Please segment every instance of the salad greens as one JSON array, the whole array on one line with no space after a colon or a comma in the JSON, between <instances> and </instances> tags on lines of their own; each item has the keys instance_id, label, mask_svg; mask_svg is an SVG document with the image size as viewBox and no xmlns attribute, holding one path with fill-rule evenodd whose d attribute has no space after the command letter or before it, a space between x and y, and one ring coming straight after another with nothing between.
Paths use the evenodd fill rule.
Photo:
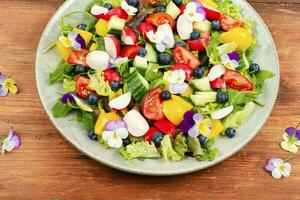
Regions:
<instances>
[{"instance_id":1,"label":"salad greens","mask_svg":"<svg viewBox=\"0 0 300 200\"><path fill-rule=\"evenodd\" d=\"M244 19L237 4L230 0L185 0L181 2L168 0L144 0L140 1L112 0L93 0L87 6L85 10L72 12L63 16L60 22L61 32L57 40L46 49L45 53L56 47L62 59L49 75L50 84L62 84L65 93L59 95L57 103L52 107L53 117L60 118L73 115L72 121L79 122L91 140L100 142L105 148L116 148L122 157L127 160L163 159L177 162L189 157L199 161L213 161L220 152L213 143L218 136L232 138L236 134L244 134L237 130L259 106L263 106L263 101L260 96L264 91L265 82L276 75L255 63L254 53L258 43L255 37L255 24L251 18Z\"/></svg>"}]
</instances>

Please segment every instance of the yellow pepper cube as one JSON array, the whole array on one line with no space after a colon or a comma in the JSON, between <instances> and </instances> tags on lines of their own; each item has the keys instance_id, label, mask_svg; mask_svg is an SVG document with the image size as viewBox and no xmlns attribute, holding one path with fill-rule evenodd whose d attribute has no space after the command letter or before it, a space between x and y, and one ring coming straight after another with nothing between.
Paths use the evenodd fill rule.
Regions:
<instances>
[{"instance_id":1,"label":"yellow pepper cube","mask_svg":"<svg viewBox=\"0 0 300 200\"><path fill-rule=\"evenodd\" d=\"M216 3L212 0L199 0L199 2L205 5L213 8L216 9L218 8L218 4Z\"/></svg>"},{"instance_id":2,"label":"yellow pepper cube","mask_svg":"<svg viewBox=\"0 0 300 200\"><path fill-rule=\"evenodd\" d=\"M106 33L107 35L109 29L108 25L108 21L107 21L103 19L99 19L99 20L95 26L96 32L98 35L102 36L106 36Z\"/></svg>"},{"instance_id":3,"label":"yellow pepper cube","mask_svg":"<svg viewBox=\"0 0 300 200\"><path fill-rule=\"evenodd\" d=\"M100 110L100 113L95 125L94 130L97 135L101 135L105 128L106 123L112 120L118 120L122 119L116 112L112 112L106 113L104 110Z\"/></svg>"},{"instance_id":4,"label":"yellow pepper cube","mask_svg":"<svg viewBox=\"0 0 300 200\"><path fill-rule=\"evenodd\" d=\"M72 51L72 49L70 48L68 48L62 45L60 41L57 41L56 44L57 49L62 58L63 58L66 62L69 56Z\"/></svg>"},{"instance_id":5,"label":"yellow pepper cube","mask_svg":"<svg viewBox=\"0 0 300 200\"><path fill-rule=\"evenodd\" d=\"M86 45L88 45L93 35L92 33L79 29L75 28L73 31L77 32L85 41Z\"/></svg>"}]
</instances>

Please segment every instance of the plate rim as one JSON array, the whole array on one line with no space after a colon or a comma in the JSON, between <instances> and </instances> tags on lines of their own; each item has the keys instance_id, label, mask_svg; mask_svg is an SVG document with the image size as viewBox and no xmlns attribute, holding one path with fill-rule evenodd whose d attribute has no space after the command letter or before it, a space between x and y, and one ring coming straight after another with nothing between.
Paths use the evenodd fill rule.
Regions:
<instances>
[{"instance_id":1,"label":"plate rim","mask_svg":"<svg viewBox=\"0 0 300 200\"><path fill-rule=\"evenodd\" d=\"M38 95L42 104L43 110L45 111L50 122L60 135L70 144L74 147L80 152L86 156L102 164L111 168L119 170L125 172L134 174L152 176L168 176L186 174L205 169L211 167L220 163L232 156L238 152L248 144L260 131L270 116L273 110L278 97L280 80L280 65L278 53L275 43L271 34L267 26L261 17L257 12L246 0L242 0L247 6L257 17L260 22L264 27L271 41L271 43L275 52L276 60L275 60L277 68L275 91L271 104L265 119L259 126L258 130L242 144L239 148L217 160L211 162L204 166L182 169L174 170L170 172L145 171L133 168L123 167L122 166L113 164L97 158L93 155L89 153L85 150L79 147L76 143L69 140L59 129L54 123L51 118L52 113L50 113L46 110L46 106L41 97L42 95L41 89L38 83L38 78L37 80L38 72L38 65L37 67L38 59L38 53L42 51L41 46L41 42L44 37L47 30L51 24L55 22L56 15L57 15L77 0L66 0L53 14L44 29L40 37L36 53L35 66L35 79Z\"/></svg>"}]
</instances>

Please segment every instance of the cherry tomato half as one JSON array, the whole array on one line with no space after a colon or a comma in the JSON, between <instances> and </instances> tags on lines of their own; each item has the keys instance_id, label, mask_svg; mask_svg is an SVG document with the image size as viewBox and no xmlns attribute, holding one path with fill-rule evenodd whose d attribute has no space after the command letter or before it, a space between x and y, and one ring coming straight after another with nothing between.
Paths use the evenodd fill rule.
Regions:
<instances>
[{"instance_id":1,"label":"cherry tomato half","mask_svg":"<svg viewBox=\"0 0 300 200\"><path fill-rule=\"evenodd\" d=\"M125 46L122 50L121 53L121 57L126 57L130 59L134 58L138 53L138 51L141 47L142 48L144 47L140 45L127 45L129 46Z\"/></svg>"},{"instance_id":2,"label":"cherry tomato half","mask_svg":"<svg viewBox=\"0 0 300 200\"><path fill-rule=\"evenodd\" d=\"M109 82L110 83L113 81L119 81L121 77L120 76L115 70L111 69L107 69L103 71L104 73L104 80Z\"/></svg>"},{"instance_id":3,"label":"cherry tomato half","mask_svg":"<svg viewBox=\"0 0 300 200\"><path fill-rule=\"evenodd\" d=\"M239 27L243 27L243 22L240 21L232 18L228 16L224 15L222 15L219 19L219 20L222 30L226 31L230 31L232 29Z\"/></svg>"},{"instance_id":4,"label":"cherry tomato half","mask_svg":"<svg viewBox=\"0 0 300 200\"><path fill-rule=\"evenodd\" d=\"M238 90L239 91L252 91L254 87L253 86L249 80L238 72L233 70L228 70L225 74L223 78L225 82L227 87Z\"/></svg>"},{"instance_id":5,"label":"cherry tomato half","mask_svg":"<svg viewBox=\"0 0 300 200\"><path fill-rule=\"evenodd\" d=\"M148 42L150 41L146 34L148 34L146 33L152 30L155 32L155 28L153 27L151 23L147 22L142 22L144 23L140 23L138 26L138 31L141 35L142 33L143 38L147 40Z\"/></svg>"},{"instance_id":6,"label":"cherry tomato half","mask_svg":"<svg viewBox=\"0 0 300 200\"><path fill-rule=\"evenodd\" d=\"M174 48L173 55L175 63L179 63L188 65L193 69L194 69L201 65L201 61L194 55L188 50L183 47L179 45L178 45Z\"/></svg>"},{"instance_id":7,"label":"cherry tomato half","mask_svg":"<svg viewBox=\"0 0 300 200\"><path fill-rule=\"evenodd\" d=\"M80 50L73 50L70 54L67 60L68 63L71 64L78 64L86 66L88 66L86 62L86 58L89 52L88 50L82 49Z\"/></svg>"},{"instance_id":8,"label":"cherry tomato half","mask_svg":"<svg viewBox=\"0 0 300 200\"><path fill-rule=\"evenodd\" d=\"M167 13L159 12L157 13L152 14L146 18L146 22L148 22L152 24L157 27L160 25L164 24L168 24L167 23L171 26L172 30L175 25L174 19L169 15Z\"/></svg>"},{"instance_id":9,"label":"cherry tomato half","mask_svg":"<svg viewBox=\"0 0 300 200\"><path fill-rule=\"evenodd\" d=\"M86 99L89 93L90 94L94 92L88 87L89 85L90 80L87 78L83 76L80 76L80 75L76 77L76 89L78 96L84 99Z\"/></svg>"},{"instance_id":10,"label":"cherry tomato half","mask_svg":"<svg viewBox=\"0 0 300 200\"><path fill-rule=\"evenodd\" d=\"M186 80L188 80L189 81L192 77L192 71L193 69L189 66L185 64L176 64L169 69L172 71L179 70L183 70L185 72L186 76Z\"/></svg>"},{"instance_id":11,"label":"cherry tomato half","mask_svg":"<svg viewBox=\"0 0 300 200\"><path fill-rule=\"evenodd\" d=\"M162 102L160 98L161 90L160 88L157 88L149 92L146 97L142 106L142 110L145 117L151 120L159 120L164 119L164 115L162 109Z\"/></svg>"},{"instance_id":12,"label":"cherry tomato half","mask_svg":"<svg viewBox=\"0 0 300 200\"><path fill-rule=\"evenodd\" d=\"M217 89L226 88L226 84L224 80L221 78L219 77L215 79L216 80L210 81L210 83L211 87Z\"/></svg>"}]
</instances>

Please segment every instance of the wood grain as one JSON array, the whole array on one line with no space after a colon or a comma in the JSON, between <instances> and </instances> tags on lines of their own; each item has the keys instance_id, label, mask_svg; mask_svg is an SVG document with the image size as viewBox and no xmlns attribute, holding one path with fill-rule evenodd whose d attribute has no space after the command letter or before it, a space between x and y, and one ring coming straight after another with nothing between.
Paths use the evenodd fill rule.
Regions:
<instances>
[{"instance_id":1,"label":"wood grain","mask_svg":"<svg viewBox=\"0 0 300 200\"><path fill-rule=\"evenodd\" d=\"M266 159L274 155L286 158L291 155L280 150L279 143L282 131L288 126L294 125L300 120L300 67L300 55L298 51L300 44L300 0L287 0L283 1L269 0L253 0L249 1L266 22L274 38L279 53L281 68L281 81L278 99L272 114L258 135L248 145L235 155L217 166L198 172L186 175L167 177L147 177L123 173L106 167L84 156L67 143L55 130L49 122L38 97L35 85L34 68L35 52L41 33L49 19L63 1L59 0L0 0L0 71L6 74L11 74L18 83L20 90L19 94L0 99L0 135L5 135L11 125L21 134L23 144L20 149L0 157L0 199L261 199L265 198L276 199L300 199L299 187L300 179L300 158L297 154L291 162L293 167L291 177L278 181L271 178L262 168Z\"/></svg>"}]
</instances>

